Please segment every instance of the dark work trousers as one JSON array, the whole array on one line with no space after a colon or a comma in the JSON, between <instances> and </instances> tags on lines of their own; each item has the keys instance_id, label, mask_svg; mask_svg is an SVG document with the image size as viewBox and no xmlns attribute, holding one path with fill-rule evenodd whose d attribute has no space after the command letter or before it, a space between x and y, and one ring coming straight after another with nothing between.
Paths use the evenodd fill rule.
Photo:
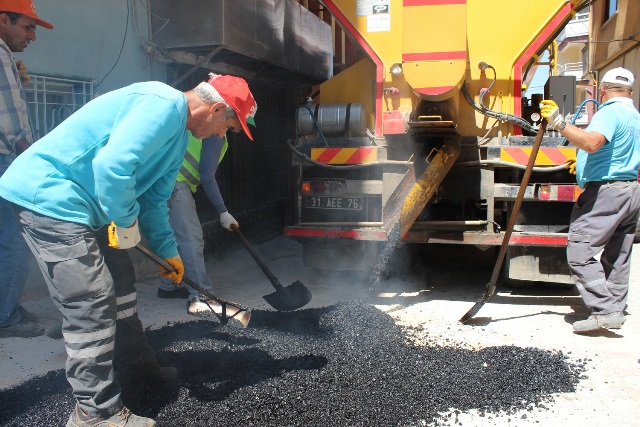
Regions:
<instances>
[{"instance_id":1,"label":"dark work trousers","mask_svg":"<svg viewBox=\"0 0 640 427\"><path fill-rule=\"evenodd\" d=\"M62 330L67 354L66 375L80 408L90 415L106 418L122 408L120 385L113 369L149 362L155 363L155 355L149 344L137 314L134 268L126 250L108 248L106 226L97 232L84 225L54 219L14 205L14 209L19 216L24 238L36 259L49 289L53 301L63 316Z\"/></svg>"},{"instance_id":2,"label":"dark work trousers","mask_svg":"<svg viewBox=\"0 0 640 427\"><path fill-rule=\"evenodd\" d=\"M588 184L576 203L572 212L568 239L567 256L573 279L586 306L590 308L593 314L606 314L623 311L626 307L629 284L631 257L635 230L640 208L640 187L637 182L613 182L609 183Z\"/></svg>"}]
</instances>

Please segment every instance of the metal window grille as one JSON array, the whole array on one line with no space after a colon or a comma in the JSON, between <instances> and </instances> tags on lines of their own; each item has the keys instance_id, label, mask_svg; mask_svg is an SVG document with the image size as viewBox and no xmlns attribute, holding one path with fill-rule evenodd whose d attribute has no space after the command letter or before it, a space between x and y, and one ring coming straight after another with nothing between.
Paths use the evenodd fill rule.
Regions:
<instances>
[{"instance_id":1,"label":"metal window grille","mask_svg":"<svg viewBox=\"0 0 640 427\"><path fill-rule=\"evenodd\" d=\"M37 75L30 75L30 82L24 87L26 95L34 141L40 139L73 113L92 99L94 94L94 82L86 80L70 79Z\"/></svg>"}]
</instances>

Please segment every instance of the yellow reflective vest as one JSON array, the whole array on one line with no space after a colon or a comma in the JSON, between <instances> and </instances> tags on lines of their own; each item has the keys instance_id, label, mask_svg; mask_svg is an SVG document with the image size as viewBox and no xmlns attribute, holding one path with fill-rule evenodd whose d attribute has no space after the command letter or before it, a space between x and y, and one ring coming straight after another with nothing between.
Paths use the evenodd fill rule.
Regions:
<instances>
[{"instance_id":1,"label":"yellow reflective vest","mask_svg":"<svg viewBox=\"0 0 640 427\"><path fill-rule=\"evenodd\" d=\"M200 175L199 170L202 147L202 140L196 139L189 131L189 138L188 147L181 167L177 177L177 182L183 182L188 184L193 192L195 193L198 185L200 185ZM228 146L228 142L225 134L223 145L218 163L220 163L226 153Z\"/></svg>"}]
</instances>

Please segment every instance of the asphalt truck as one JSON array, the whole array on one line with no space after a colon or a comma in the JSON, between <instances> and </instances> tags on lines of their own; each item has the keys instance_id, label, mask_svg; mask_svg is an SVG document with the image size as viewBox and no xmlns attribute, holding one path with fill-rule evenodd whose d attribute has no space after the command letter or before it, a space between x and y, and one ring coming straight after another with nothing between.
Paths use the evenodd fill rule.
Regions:
<instances>
[{"instance_id":1,"label":"asphalt truck","mask_svg":"<svg viewBox=\"0 0 640 427\"><path fill-rule=\"evenodd\" d=\"M305 264L316 268L366 270L395 231L402 243L473 245L485 251L500 246L541 120L538 107L539 97L525 98L523 85L542 51L551 45L557 33L589 2L579 0L325 0L320 2L364 55L362 59L320 84L317 90L295 112L295 136L288 141L293 154L294 183L293 217L283 234L302 243ZM504 279L513 284L538 282L571 284L565 253L570 212L581 191L567 167L575 156L575 148L553 131L546 132L513 229L504 264ZM564 79L551 77L543 95L556 101L565 115L574 113L575 80L568 85Z\"/></svg>"}]
</instances>

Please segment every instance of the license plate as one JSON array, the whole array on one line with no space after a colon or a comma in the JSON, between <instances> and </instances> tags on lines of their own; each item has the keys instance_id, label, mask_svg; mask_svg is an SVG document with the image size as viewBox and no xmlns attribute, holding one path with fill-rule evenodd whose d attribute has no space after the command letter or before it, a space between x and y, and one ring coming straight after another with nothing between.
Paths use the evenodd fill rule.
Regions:
<instances>
[{"instance_id":1,"label":"license plate","mask_svg":"<svg viewBox=\"0 0 640 427\"><path fill-rule=\"evenodd\" d=\"M304 202L305 208L326 209L360 210L362 207L362 198L358 197L318 197L315 196L311 197L305 197Z\"/></svg>"}]
</instances>

